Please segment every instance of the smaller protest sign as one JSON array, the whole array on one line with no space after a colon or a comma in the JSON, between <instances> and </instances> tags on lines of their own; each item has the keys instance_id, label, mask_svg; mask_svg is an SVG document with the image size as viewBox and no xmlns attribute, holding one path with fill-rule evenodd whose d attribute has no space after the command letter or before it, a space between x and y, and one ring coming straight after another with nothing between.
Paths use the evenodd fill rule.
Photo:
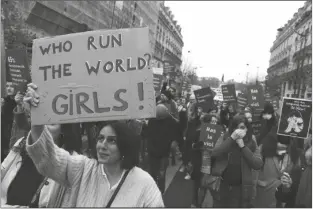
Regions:
<instances>
[{"instance_id":1,"label":"smaller protest sign","mask_svg":"<svg viewBox=\"0 0 313 209\"><path fill-rule=\"evenodd\" d=\"M254 86L250 86L246 89L248 89L247 98L248 105L252 108L259 109L263 109L264 107L264 99L263 90L262 86L258 85L252 85Z\"/></svg>"},{"instance_id":2,"label":"smaller protest sign","mask_svg":"<svg viewBox=\"0 0 313 209\"><path fill-rule=\"evenodd\" d=\"M155 92L157 92L161 91L162 85L163 75L155 74L153 74L153 81Z\"/></svg>"},{"instance_id":3,"label":"smaller protest sign","mask_svg":"<svg viewBox=\"0 0 313 209\"><path fill-rule=\"evenodd\" d=\"M281 111L280 118L278 126L278 130L277 134L281 135L294 137L301 138L307 138L309 134L309 132L312 110L312 102L313 101L294 98L283 98L282 110Z\"/></svg>"},{"instance_id":4,"label":"smaller protest sign","mask_svg":"<svg viewBox=\"0 0 313 209\"><path fill-rule=\"evenodd\" d=\"M26 49L10 49L6 51L7 64L7 68L8 74L11 78L12 82L15 87L17 92L19 91L23 93L24 92L26 91L27 85L30 81L30 74L28 66L27 58Z\"/></svg>"},{"instance_id":5,"label":"smaller protest sign","mask_svg":"<svg viewBox=\"0 0 313 209\"><path fill-rule=\"evenodd\" d=\"M223 99L225 102L236 102L236 95L235 86L234 84L230 84L228 85L222 85L222 89Z\"/></svg>"},{"instance_id":6,"label":"smaller protest sign","mask_svg":"<svg viewBox=\"0 0 313 209\"><path fill-rule=\"evenodd\" d=\"M237 102L239 107L244 108L247 106L247 100L244 94L243 93L239 93L237 98Z\"/></svg>"},{"instance_id":7,"label":"smaller protest sign","mask_svg":"<svg viewBox=\"0 0 313 209\"><path fill-rule=\"evenodd\" d=\"M261 121L259 120L257 121L255 121L251 123L252 129L253 130L253 134L257 137L260 133L261 129Z\"/></svg>"},{"instance_id":8,"label":"smaller protest sign","mask_svg":"<svg viewBox=\"0 0 313 209\"><path fill-rule=\"evenodd\" d=\"M200 137L200 141L203 141L204 143L204 147L207 149L211 150L214 148L217 141L220 136L221 136L222 132L222 127L219 125L215 125L206 123L201 125Z\"/></svg>"},{"instance_id":9,"label":"smaller protest sign","mask_svg":"<svg viewBox=\"0 0 313 209\"><path fill-rule=\"evenodd\" d=\"M163 68L154 68L153 66L152 71L153 69L153 74L163 75Z\"/></svg>"},{"instance_id":10,"label":"smaller protest sign","mask_svg":"<svg viewBox=\"0 0 313 209\"><path fill-rule=\"evenodd\" d=\"M206 87L208 88L204 88L197 90L194 91L194 92L196 99L197 102L200 108L201 107L203 110L203 112L207 112L212 108L214 107L214 102L213 98L214 98L216 93L209 88L211 87Z\"/></svg>"}]
</instances>

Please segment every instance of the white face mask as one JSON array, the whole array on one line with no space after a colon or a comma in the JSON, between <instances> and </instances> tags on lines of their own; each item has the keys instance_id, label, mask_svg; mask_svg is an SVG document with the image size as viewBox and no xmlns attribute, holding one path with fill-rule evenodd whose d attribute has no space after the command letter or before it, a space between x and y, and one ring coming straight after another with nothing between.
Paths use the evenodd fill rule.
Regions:
<instances>
[{"instance_id":1,"label":"white face mask","mask_svg":"<svg viewBox=\"0 0 313 209\"><path fill-rule=\"evenodd\" d=\"M270 114L263 114L263 119L268 120L270 120L272 117L272 115Z\"/></svg>"}]
</instances>

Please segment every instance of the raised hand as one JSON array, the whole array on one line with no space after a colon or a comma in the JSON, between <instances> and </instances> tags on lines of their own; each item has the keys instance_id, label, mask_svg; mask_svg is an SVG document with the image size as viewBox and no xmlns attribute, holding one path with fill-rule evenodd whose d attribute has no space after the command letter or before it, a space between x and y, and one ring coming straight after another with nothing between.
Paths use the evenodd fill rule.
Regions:
<instances>
[{"instance_id":1,"label":"raised hand","mask_svg":"<svg viewBox=\"0 0 313 209\"><path fill-rule=\"evenodd\" d=\"M24 99L23 93L22 95L19 91L15 96L14 98L16 103L18 104L16 105L22 105L23 103L23 97Z\"/></svg>"},{"instance_id":2,"label":"raised hand","mask_svg":"<svg viewBox=\"0 0 313 209\"><path fill-rule=\"evenodd\" d=\"M36 91L38 88L35 84L31 83L27 85L27 90L26 94L24 98L24 102L26 102L30 104L31 104L31 106L37 107L39 103L40 99L39 95Z\"/></svg>"}]
</instances>

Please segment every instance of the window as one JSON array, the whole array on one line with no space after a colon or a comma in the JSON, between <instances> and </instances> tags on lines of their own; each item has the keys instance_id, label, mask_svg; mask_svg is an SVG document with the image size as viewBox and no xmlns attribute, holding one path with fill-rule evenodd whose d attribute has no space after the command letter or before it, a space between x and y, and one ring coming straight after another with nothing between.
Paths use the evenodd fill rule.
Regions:
<instances>
[{"instance_id":1,"label":"window","mask_svg":"<svg viewBox=\"0 0 313 209\"><path fill-rule=\"evenodd\" d=\"M311 93L307 93L307 98L310 99L312 98L312 94Z\"/></svg>"},{"instance_id":2,"label":"window","mask_svg":"<svg viewBox=\"0 0 313 209\"><path fill-rule=\"evenodd\" d=\"M290 94L287 94L286 97L290 97Z\"/></svg>"}]
</instances>

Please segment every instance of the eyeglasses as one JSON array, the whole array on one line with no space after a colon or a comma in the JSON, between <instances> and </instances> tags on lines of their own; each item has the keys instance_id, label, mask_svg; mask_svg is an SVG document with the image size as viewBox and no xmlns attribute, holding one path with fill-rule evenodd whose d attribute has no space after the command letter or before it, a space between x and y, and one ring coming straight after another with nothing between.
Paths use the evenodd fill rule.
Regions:
<instances>
[{"instance_id":1,"label":"eyeglasses","mask_svg":"<svg viewBox=\"0 0 313 209\"><path fill-rule=\"evenodd\" d=\"M110 144L116 144L117 140L117 137L115 136L109 136L105 137L102 135L100 135L96 138L97 142L104 143L105 139L107 143Z\"/></svg>"}]
</instances>

